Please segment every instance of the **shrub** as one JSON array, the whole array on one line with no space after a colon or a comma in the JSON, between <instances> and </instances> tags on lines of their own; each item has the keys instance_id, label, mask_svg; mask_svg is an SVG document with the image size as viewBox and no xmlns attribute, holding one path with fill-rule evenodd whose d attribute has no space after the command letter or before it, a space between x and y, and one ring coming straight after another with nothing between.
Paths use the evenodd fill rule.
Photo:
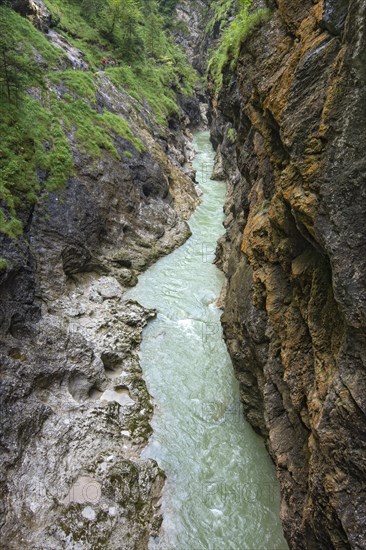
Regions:
<instances>
[{"instance_id":1,"label":"shrub","mask_svg":"<svg viewBox=\"0 0 366 550\"><path fill-rule=\"evenodd\" d=\"M266 9L261 9L253 13L249 13L249 6L246 2L239 13L222 34L218 47L212 55L208 65L208 74L213 82L215 93L219 92L223 84L223 73L225 68L229 63L230 69L235 69L240 52L241 46L254 30L263 22L269 19L270 15L270 10Z\"/></svg>"}]
</instances>

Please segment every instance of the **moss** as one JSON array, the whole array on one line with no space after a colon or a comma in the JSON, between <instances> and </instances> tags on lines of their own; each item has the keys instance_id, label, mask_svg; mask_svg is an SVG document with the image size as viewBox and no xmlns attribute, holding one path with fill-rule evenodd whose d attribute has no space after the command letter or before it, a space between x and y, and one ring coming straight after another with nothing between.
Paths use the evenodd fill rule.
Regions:
<instances>
[{"instance_id":1,"label":"moss","mask_svg":"<svg viewBox=\"0 0 366 550\"><path fill-rule=\"evenodd\" d=\"M212 14L207 24L205 29L205 33L211 35L217 25L222 30L227 23L230 13L232 12L235 6L235 2L232 0L217 0L211 3L211 10Z\"/></svg>"},{"instance_id":2,"label":"moss","mask_svg":"<svg viewBox=\"0 0 366 550\"><path fill-rule=\"evenodd\" d=\"M55 117L53 117L51 124L52 147L48 155L48 168L49 176L47 182L47 190L54 191L63 188L72 173L74 164L70 146L68 141L61 126L61 122Z\"/></svg>"},{"instance_id":3,"label":"moss","mask_svg":"<svg viewBox=\"0 0 366 550\"><path fill-rule=\"evenodd\" d=\"M0 8L0 19L5 20L7 26L11 31L12 38L18 45L20 52L32 58L37 54L42 56L44 62L51 68L57 67L65 56L63 51L53 46L42 33L37 30L28 19L24 18L9 8L2 6Z\"/></svg>"},{"instance_id":4,"label":"moss","mask_svg":"<svg viewBox=\"0 0 366 550\"><path fill-rule=\"evenodd\" d=\"M111 81L115 84L118 89L125 90L140 103L148 102L160 124L166 126L168 118L178 113L179 109L174 90L179 88L179 80L172 65L165 63L161 63L156 65L153 70L151 64L140 63L138 69L127 66L108 69L106 72Z\"/></svg>"},{"instance_id":5,"label":"moss","mask_svg":"<svg viewBox=\"0 0 366 550\"><path fill-rule=\"evenodd\" d=\"M115 58L122 65L117 69L107 69L108 75L116 86L120 88L127 87L130 94L140 102L148 101L156 116L159 124L166 125L168 118L178 112L178 108L175 91L178 90L185 94L192 94L197 80L197 75L188 62L184 53L163 30L159 34L159 52L150 56L148 47L149 39L146 27L141 37L144 50L144 55L138 52L127 60L128 51L119 48L118 44L109 41L83 17L80 4L75 0L47 0L46 3L52 14L58 28L71 43L82 51L90 68L95 69L101 69L101 58L106 57Z\"/></svg>"},{"instance_id":6,"label":"moss","mask_svg":"<svg viewBox=\"0 0 366 550\"><path fill-rule=\"evenodd\" d=\"M208 74L213 82L215 94L221 90L223 83L223 76L225 67L229 65L232 71L235 69L240 52L241 47L253 31L262 23L268 20L271 14L270 10L266 9L261 9L253 13L249 13L248 7L246 5L225 30L223 33L218 46L211 56L208 66Z\"/></svg>"},{"instance_id":7,"label":"moss","mask_svg":"<svg viewBox=\"0 0 366 550\"><path fill-rule=\"evenodd\" d=\"M106 150L116 158L132 158L134 151L128 147L120 154L116 147L116 137L129 141L137 153L144 152L144 145L131 129L127 121L122 117L107 111L99 112L97 105L97 89L95 77L91 71L62 70L61 62L67 61L65 53L51 44L29 21L7 7L0 6L0 21L6 21L5 28L9 30L16 46L13 53L21 67L31 67L21 77L23 93L19 93L15 107L9 98L0 97L0 130L2 137L0 144L0 197L3 207L0 213L0 231L11 237L18 237L22 232L22 224L19 218L20 209L31 206L37 202L41 192L60 190L73 174L74 162L70 142L76 140L78 148L98 159ZM119 89L128 91L142 107L135 104L136 110L145 110L148 102L159 125L167 125L168 119L179 112L176 91L191 95L196 82L196 74L190 67L184 55L166 34L161 39L161 52L150 58L138 56L128 65L123 62L121 67L107 69L106 74ZM82 15L80 5L76 0L47 0L46 4L51 11L54 25L73 44L81 50L91 69L99 69L102 57L122 58L116 44L106 41L97 28L92 27Z\"/></svg>"},{"instance_id":8,"label":"moss","mask_svg":"<svg viewBox=\"0 0 366 550\"><path fill-rule=\"evenodd\" d=\"M19 236L22 232L22 225L17 216L17 211L24 206L36 203L42 187L37 174L37 169L43 170L45 175L43 186L44 190L53 190L62 187L71 175L73 162L70 146L61 128L60 121L47 110L36 100L30 97L26 97L23 102L16 107L4 103L0 103L0 131L4 138L0 143L0 197L5 207L0 213L0 231L11 237Z\"/></svg>"},{"instance_id":9,"label":"moss","mask_svg":"<svg viewBox=\"0 0 366 550\"><path fill-rule=\"evenodd\" d=\"M230 128L227 133L227 137L230 143L233 144L235 143L236 139L236 132L235 128Z\"/></svg>"},{"instance_id":10,"label":"moss","mask_svg":"<svg viewBox=\"0 0 366 550\"><path fill-rule=\"evenodd\" d=\"M67 69L61 73L54 73L49 75L50 82L55 85L62 84L68 88L72 92L78 96L88 100L94 105L96 102L96 87L94 81L93 74L89 72L85 72L78 70Z\"/></svg>"},{"instance_id":11,"label":"moss","mask_svg":"<svg viewBox=\"0 0 366 550\"><path fill-rule=\"evenodd\" d=\"M74 37L82 38L91 41L99 41L99 32L89 24L81 14L81 3L76 0L45 0L46 5L50 11L54 22L60 30L62 30Z\"/></svg>"},{"instance_id":12,"label":"moss","mask_svg":"<svg viewBox=\"0 0 366 550\"><path fill-rule=\"evenodd\" d=\"M114 132L119 136L131 142L136 149L140 153L144 152L145 148L141 140L136 137L131 130L129 125L127 121L122 117L118 115L112 113L108 111L104 111L103 115L98 115L98 120L101 125Z\"/></svg>"},{"instance_id":13,"label":"moss","mask_svg":"<svg viewBox=\"0 0 366 550\"><path fill-rule=\"evenodd\" d=\"M7 263L6 259L2 258L0 258L0 271L3 271L8 267L8 263Z\"/></svg>"},{"instance_id":14,"label":"moss","mask_svg":"<svg viewBox=\"0 0 366 550\"><path fill-rule=\"evenodd\" d=\"M76 138L79 144L79 149L84 151L97 158L101 155L103 150L107 150L117 158L120 158L116 150L112 138L96 123L97 119L97 114L95 110L91 108L84 99L75 99L77 100L65 101L60 102L60 108L62 112L62 117L68 129L74 132Z\"/></svg>"}]
</instances>

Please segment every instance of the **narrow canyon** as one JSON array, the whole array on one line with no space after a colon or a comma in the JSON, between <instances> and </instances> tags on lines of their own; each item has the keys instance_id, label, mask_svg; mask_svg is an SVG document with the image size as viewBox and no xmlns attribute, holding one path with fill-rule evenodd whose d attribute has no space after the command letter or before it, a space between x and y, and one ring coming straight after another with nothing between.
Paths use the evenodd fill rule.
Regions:
<instances>
[{"instance_id":1,"label":"narrow canyon","mask_svg":"<svg viewBox=\"0 0 366 550\"><path fill-rule=\"evenodd\" d=\"M366 0L0 0L0 251L1 549L144 550L364 550L366 546L366 157ZM241 489L254 486L250 499Z\"/></svg>"}]
</instances>

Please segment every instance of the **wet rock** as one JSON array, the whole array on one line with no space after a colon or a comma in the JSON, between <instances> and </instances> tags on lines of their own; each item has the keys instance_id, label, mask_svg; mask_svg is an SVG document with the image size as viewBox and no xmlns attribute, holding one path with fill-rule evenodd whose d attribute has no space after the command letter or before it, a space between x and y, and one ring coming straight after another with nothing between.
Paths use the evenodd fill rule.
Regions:
<instances>
[{"instance_id":1,"label":"wet rock","mask_svg":"<svg viewBox=\"0 0 366 550\"><path fill-rule=\"evenodd\" d=\"M331 34L341 34L343 30L349 6L349 0L324 0L324 7L323 16L319 23L326 28Z\"/></svg>"},{"instance_id":2,"label":"wet rock","mask_svg":"<svg viewBox=\"0 0 366 550\"><path fill-rule=\"evenodd\" d=\"M140 152L126 139L115 136L115 146L120 158L107 152L96 159L78 146L71 131L69 137L75 162L74 174L63 190L44 193L35 207L25 207L20 214L27 230L17 243L1 236L2 252L9 266L0 273L1 442L4 452L0 475L2 502L2 544L7 548L115 548L121 549L146 548L150 536L157 533L161 522L158 499L165 478L154 461L140 459L140 454L151 432L150 423L153 409L137 358L143 327L156 314L122 298L125 289L135 284L139 273L184 242L190 235L187 220L199 202L190 168L189 130L184 128L184 115L174 134L158 127L148 107L136 109L136 100L115 87L105 74L100 74L95 108L101 111L106 109L127 119L133 132L145 145ZM70 60L80 58L80 53L51 30L50 38L69 55ZM58 96L68 92L65 85L52 89ZM41 184L46 175L40 172Z\"/></svg>"},{"instance_id":3,"label":"wet rock","mask_svg":"<svg viewBox=\"0 0 366 550\"><path fill-rule=\"evenodd\" d=\"M71 44L68 40L53 29L49 29L46 35L47 39L52 43L52 45L62 50L65 54L71 65L77 64L79 68L82 62L85 68L83 69L88 69L88 65L85 60L83 53L77 48Z\"/></svg>"},{"instance_id":4,"label":"wet rock","mask_svg":"<svg viewBox=\"0 0 366 550\"><path fill-rule=\"evenodd\" d=\"M152 503L155 494L162 488L163 476L153 461L139 461L139 454L151 430L149 423L152 413L152 405L142 378L137 354L143 327L154 312L145 310L135 302L120 302L121 289L115 279L103 277L96 281L92 278L48 305L49 310L33 328L31 336L26 340L8 336L6 342L13 347L7 352L3 345L2 374L9 383L17 372L18 383L2 388L3 441L7 444L3 463L12 474L5 486L8 491L5 522L3 526L3 541L12 541L12 547L22 547L26 538L28 547L40 546L54 548L66 545L70 535L75 542L81 534L81 521L85 532L82 547L95 547L102 539L112 548L120 548L115 539L115 530L121 536L129 531L132 539L122 547L130 548L148 538L156 518ZM121 489L109 469L120 468L124 464L123 487L134 487L134 498L121 497ZM91 298L93 287L107 298L96 307ZM30 533L27 522L31 518L33 527Z\"/></svg>"},{"instance_id":5,"label":"wet rock","mask_svg":"<svg viewBox=\"0 0 366 550\"><path fill-rule=\"evenodd\" d=\"M363 548L366 543L364 523L365 465L360 457L366 449L361 435L366 428L364 391L365 331L365 257L364 182L365 164L361 146L366 130L365 105L365 1L295 2L279 1L271 19L244 44L234 76L228 70L224 76L224 87L217 101L211 103L212 140L217 148L217 172L228 179L228 197L225 209L226 235L219 241L217 261L226 274L223 322L225 337L240 384L245 413L254 427L266 437L268 447L276 464L282 492L281 516L290 548ZM230 143L231 127L236 131L235 143Z\"/></svg>"}]
</instances>

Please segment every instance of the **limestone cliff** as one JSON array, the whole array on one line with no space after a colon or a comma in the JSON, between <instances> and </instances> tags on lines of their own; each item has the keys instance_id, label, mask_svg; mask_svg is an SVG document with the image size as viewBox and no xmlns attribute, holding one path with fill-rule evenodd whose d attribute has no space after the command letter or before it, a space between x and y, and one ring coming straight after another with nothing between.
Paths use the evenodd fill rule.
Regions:
<instances>
[{"instance_id":1,"label":"limestone cliff","mask_svg":"<svg viewBox=\"0 0 366 550\"><path fill-rule=\"evenodd\" d=\"M236 71L225 70L223 88L218 98L211 97L212 139L217 149L216 176L228 178L229 188L226 206L226 234L218 246L218 261L226 274L225 309L222 319L226 340L240 383L245 412L252 425L267 438L269 449L275 461L282 490L281 514L287 539L292 549L366 548L365 388L366 232L365 200L366 195L364 143L366 138L366 0L279 0L266 5L273 11L269 20L253 32L242 46Z\"/></svg>"},{"instance_id":2,"label":"limestone cliff","mask_svg":"<svg viewBox=\"0 0 366 550\"><path fill-rule=\"evenodd\" d=\"M43 189L47 175L39 169L40 195L36 205L24 205L19 214L26 230L16 242L1 235L1 254L8 264L0 273L1 437L1 547L10 549L43 548L51 549L146 548L150 535L157 532L160 526L159 499L164 476L154 461L140 459L140 453L148 438L153 407L144 382L138 358L142 328L155 313L123 299L124 290L135 283L138 275L160 256L169 252L187 239L190 233L186 222L198 201L190 162L192 154L183 110L172 122L172 130L157 125L147 103L141 105L128 93L116 87L102 71L90 75L97 83L97 95L90 104L97 113L110 113L127 121L135 138L127 139L113 132L113 150L104 150L101 157L92 156L75 137L75 128L71 127L67 136L72 150L74 170L64 189L53 191ZM45 32L49 15L43 3L37 2L14 2L14 7L29 17ZM55 31L48 34L49 41L66 50L63 65L71 67L71 57L84 55ZM66 94L76 101L76 92L66 85L48 81L48 91L61 101ZM55 66L55 75L66 67Z\"/></svg>"}]
</instances>

